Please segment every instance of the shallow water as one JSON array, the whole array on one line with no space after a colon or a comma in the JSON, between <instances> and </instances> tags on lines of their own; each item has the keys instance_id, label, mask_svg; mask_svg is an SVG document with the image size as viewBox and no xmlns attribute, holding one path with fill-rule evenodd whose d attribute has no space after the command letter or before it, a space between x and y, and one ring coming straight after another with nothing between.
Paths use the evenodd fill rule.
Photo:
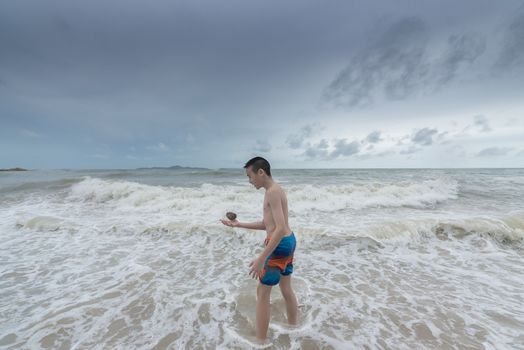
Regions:
<instances>
[{"instance_id":1,"label":"shallow water","mask_svg":"<svg viewBox=\"0 0 524 350\"><path fill-rule=\"evenodd\" d=\"M228 228L217 222L229 209L238 213L240 222L261 219L263 192L250 187L242 170L199 171L125 170L89 171L58 170L0 174L0 348L147 349L250 348L249 338L254 334L254 310L256 283L248 277L248 263L263 247L264 232ZM283 300L277 288L273 290L269 343L276 349L360 348L381 349L515 349L524 348L524 248L524 169L470 170L274 170L274 178L283 184L289 199L290 225L297 237L294 285L299 302L300 322L298 328L287 328Z\"/></svg>"}]
</instances>

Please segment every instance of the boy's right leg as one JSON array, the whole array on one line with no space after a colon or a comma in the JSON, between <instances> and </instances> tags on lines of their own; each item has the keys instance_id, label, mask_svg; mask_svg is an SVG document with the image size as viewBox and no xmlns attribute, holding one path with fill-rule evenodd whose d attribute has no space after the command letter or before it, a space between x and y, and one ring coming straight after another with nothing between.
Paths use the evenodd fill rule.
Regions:
<instances>
[{"instance_id":1,"label":"boy's right leg","mask_svg":"<svg viewBox=\"0 0 524 350\"><path fill-rule=\"evenodd\" d=\"M287 276L282 275L280 279L279 286L286 303L286 307L288 322L291 325L298 325L298 305L297 300L291 285L291 275L285 275Z\"/></svg>"}]
</instances>

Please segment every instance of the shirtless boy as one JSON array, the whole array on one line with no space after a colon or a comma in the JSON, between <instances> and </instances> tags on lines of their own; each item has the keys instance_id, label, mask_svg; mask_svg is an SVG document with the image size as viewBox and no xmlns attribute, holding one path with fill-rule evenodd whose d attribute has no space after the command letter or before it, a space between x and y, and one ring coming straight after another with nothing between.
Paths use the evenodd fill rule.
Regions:
<instances>
[{"instance_id":1,"label":"shirtless boy","mask_svg":"<svg viewBox=\"0 0 524 350\"><path fill-rule=\"evenodd\" d=\"M288 211L287 200L284 190L271 178L270 163L262 157L255 157L248 161L244 167L250 183L258 190L263 186L266 190L264 198L263 211L263 221L251 223L242 223L237 220L220 220L224 225L228 226L259 230L266 230L265 248L260 255L251 261L249 275L253 278L258 278L260 282L257 288L256 319L256 336L259 341L265 341L270 317L270 295L272 287L278 283L286 304L287 317L289 325L296 325L298 315L297 300L291 285L291 275L293 271L293 256L296 244L295 237L288 224Z\"/></svg>"}]
</instances>

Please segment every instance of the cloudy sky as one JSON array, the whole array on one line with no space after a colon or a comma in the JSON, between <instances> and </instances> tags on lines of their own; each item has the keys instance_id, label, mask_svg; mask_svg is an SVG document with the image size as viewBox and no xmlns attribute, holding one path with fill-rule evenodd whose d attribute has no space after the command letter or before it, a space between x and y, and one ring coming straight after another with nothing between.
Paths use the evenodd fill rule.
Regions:
<instances>
[{"instance_id":1,"label":"cloudy sky","mask_svg":"<svg viewBox=\"0 0 524 350\"><path fill-rule=\"evenodd\" d=\"M210 167L241 167L247 159L258 154L269 159L274 168L451 167L524 167L524 2L507 0L429 1L266 0L262 1L229 0L215 1L138 0L42 1L9 0L0 2L0 167L53 168L127 168L177 165Z\"/></svg>"}]
</instances>

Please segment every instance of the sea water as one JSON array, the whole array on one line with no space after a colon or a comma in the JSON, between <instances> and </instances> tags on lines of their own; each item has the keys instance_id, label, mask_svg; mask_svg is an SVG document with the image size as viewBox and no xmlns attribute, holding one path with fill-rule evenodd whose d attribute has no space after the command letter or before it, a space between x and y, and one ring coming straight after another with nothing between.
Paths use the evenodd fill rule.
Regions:
<instances>
[{"instance_id":1,"label":"sea water","mask_svg":"<svg viewBox=\"0 0 524 350\"><path fill-rule=\"evenodd\" d=\"M241 222L261 221L264 189L255 190L241 168L214 170L41 170L0 173L0 348L107 349L250 349L253 345L257 282L249 278L249 262L262 251L265 232L226 227L219 222L228 210L236 212ZM297 238L293 282L299 305L299 326L286 326L285 304L277 286L273 289L268 345L276 349L524 349L524 169L297 170L274 169L272 174L288 194L289 223Z\"/></svg>"}]
</instances>

